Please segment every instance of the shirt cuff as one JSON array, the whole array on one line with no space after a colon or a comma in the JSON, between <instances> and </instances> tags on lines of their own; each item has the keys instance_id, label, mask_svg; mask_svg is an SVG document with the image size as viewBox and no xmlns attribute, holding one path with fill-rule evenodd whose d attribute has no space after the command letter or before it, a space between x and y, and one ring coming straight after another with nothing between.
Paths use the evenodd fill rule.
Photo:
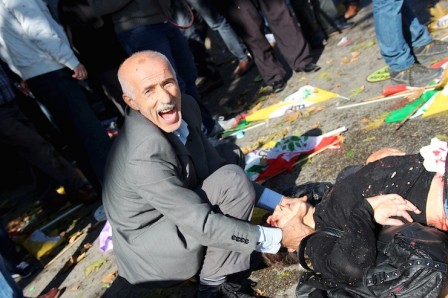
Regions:
<instances>
[{"instance_id":1,"label":"shirt cuff","mask_svg":"<svg viewBox=\"0 0 448 298\"><path fill-rule=\"evenodd\" d=\"M278 228L272 228L266 227L258 226L259 236L255 250L259 252L268 253L274 254L278 252L281 246L282 230Z\"/></svg>"},{"instance_id":2,"label":"shirt cuff","mask_svg":"<svg viewBox=\"0 0 448 298\"><path fill-rule=\"evenodd\" d=\"M261 208L266 210L273 211L277 205L281 202L283 196L280 194L270 189L266 188L265 188L262 193L257 203L257 207Z\"/></svg>"}]
</instances>

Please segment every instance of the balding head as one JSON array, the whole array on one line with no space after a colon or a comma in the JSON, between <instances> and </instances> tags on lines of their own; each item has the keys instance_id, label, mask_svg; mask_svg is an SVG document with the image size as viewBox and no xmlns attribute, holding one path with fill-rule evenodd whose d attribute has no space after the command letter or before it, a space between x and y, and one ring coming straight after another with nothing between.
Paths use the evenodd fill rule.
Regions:
<instances>
[{"instance_id":1,"label":"balding head","mask_svg":"<svg viewBox=\"0 0 448 298\"><path fill-rule=\"evenodd\" d=\"M158 52L150 51L142 51L132 55L123 62L118 71L118 76L123 92L123 100L133 109L139 112L165 132L172 132L179 128L181 121L181 94L174 70L166 57Z\"/></svg>"},{"instance_id":2,"label":"balding head","mask_svg":"<svg viewBox=\"0 0 448 298\"><path fill-rule=\"evenodd\" d=\"M118 72L118 79L120 83L122 89L123 95L128 96L133 99L135 98L135 90L130 82L130 78L133 73L132 67L136 72L140 66L140 68L146 67L151 64L151 61L157 60L165 63L169 66L176 79L176 74L171 64L167 58L162 54L158 52L149 50L137 52L133 54L124 61L120 66Z\"/></svg>"}]
</instances>

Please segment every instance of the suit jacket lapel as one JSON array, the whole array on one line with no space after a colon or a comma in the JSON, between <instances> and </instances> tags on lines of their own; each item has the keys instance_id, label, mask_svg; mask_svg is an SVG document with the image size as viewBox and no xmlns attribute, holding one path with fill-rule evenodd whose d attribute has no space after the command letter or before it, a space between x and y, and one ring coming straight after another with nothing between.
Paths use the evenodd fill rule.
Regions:
<instances>
[{"instance_id":1,"label":"suit jacket lapel","mask_svg":"<svg viewBox=\"0 0 448 298\"><path fill-rule=\"evenodd\" d=\"M186 184L188 188L192 189L196 187L198 183L198 179L194 163L190 153L188 149L182 143L178 137L172 133L165 133L167 138L172 145L177 155L182 167L182 179Z\"/></svg>"}]
</instances>

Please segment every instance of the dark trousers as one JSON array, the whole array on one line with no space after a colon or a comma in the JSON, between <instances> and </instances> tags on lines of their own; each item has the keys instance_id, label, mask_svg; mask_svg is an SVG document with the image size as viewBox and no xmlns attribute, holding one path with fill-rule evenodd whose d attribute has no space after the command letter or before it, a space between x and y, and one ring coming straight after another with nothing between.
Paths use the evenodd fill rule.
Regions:
<instances>
[{"instance_id":1,"label":"dark trousers","mask_svg":"<svg viewBox=\"0 0 448 298\"><path fill-rule=\"evenodd\" d=\"M250 0L233 0L225 2L228 4L221 4L225 12L226 16L236 31L249 48L254 58L255 63L259 71L265 82L269 85L286 77L286 72L282 65L275 56L273 49L265 37L265 31L264 20L255 4ZM302 68L313 60L310 54L309 46L302 32L295 19L291 16L287 5L284 0L260 0L258 1L261 12L267 20L270 29L276 40L276 44L287 63L293 70Z\"/></svg>"},{"instance_id":2,"label":"dark trousers","mask_svg":"<svg viewBox=\"0 0 448 298\"><path fill-rule=\"evenodd\" d=\"M39 194L45 196L46 192L52 191L59 186L64 186L69 194L70 193L78 190L86 183L84 179L70 162L63 158L50 142L40 135L33 124L21 111L15 100L14 101L0 105L0 148L8 148L32 166L34 170L43 175L37 175L40 183L37 184ZM9 257L0 250L0 253L9 261Z\"/></svg>"},{"instance_id":3,"label":"dark trousers","mask_svg":"<svg viewBox=\"0 0 448 298\"><path fill-rule=\"evenodd\" d=\"M12 272L15 267L16 266L20 263L21 259L15 248L15 245L9 237L7 232L2 223L0 226L0 239L1 243L0 248L0 254L3 258L4 264L8 271L8 276Z\"/></svg>"},{"instance_id":4,"label":"dark trousers","mask_svg":"<svg viewBox=\"0 0 448 298\"><path fill-rule=\"evenodd\" d=\"M28 79L27 82L30 89L40 102L48 109L55 124L67 138L68 145L76 155L76 160L83 173L96 188L99 193L101 192L101 185L104 172L104 167L108 153L112 143L101 123L95 114L84 91L77 81L71 77L73 73L68 69L62 69L44 74Z\"/></svg>"}]
</instances>

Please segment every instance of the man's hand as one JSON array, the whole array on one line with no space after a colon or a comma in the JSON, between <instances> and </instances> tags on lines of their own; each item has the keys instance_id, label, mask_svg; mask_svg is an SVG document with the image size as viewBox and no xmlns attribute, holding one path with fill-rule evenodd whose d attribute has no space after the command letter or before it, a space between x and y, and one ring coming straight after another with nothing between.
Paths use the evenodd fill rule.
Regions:
<instances>
[{"instance_id":1,"label":"man's hand","mask_svg":"<svg viewBox=\"0 0 448 298\"><path fill-rule=\"evenodd\" d=\"M374 161L381 159L388 156L402 156L406 154L402 151L398 149L394 148L383 148L373 153L367 158L366 163L367 164Z\"/></svg>"},{"instance_id":2,"label":"man's hand","mask_svg":"<svg viewBox=\"0 0 448 298\"><path fill-rule=\"evenodd\" d=\"M406 200L397 194L388 194L386 195L381 195L369 198L367 200L372 207L374 211L374 218L376 222L382 225L401 225L405 223L399 219L391 218L392 217L402 217L409 222L414 222L408 212L413 212L417 214L422 213L419 209L410 202Z\"/></svg>"},{"instance_id":3,"label":"man's hand","mask_svg":"<svg viewBox=\"0 0 448 298\"><path fill-rule=\"evenodd\" d=\"M73 73L72 77L78 80L83 80L87 79L88 73L87 75L87 71L83 64L79 63L73 70L74 74Z\"/></svg>"}]
</instances>

